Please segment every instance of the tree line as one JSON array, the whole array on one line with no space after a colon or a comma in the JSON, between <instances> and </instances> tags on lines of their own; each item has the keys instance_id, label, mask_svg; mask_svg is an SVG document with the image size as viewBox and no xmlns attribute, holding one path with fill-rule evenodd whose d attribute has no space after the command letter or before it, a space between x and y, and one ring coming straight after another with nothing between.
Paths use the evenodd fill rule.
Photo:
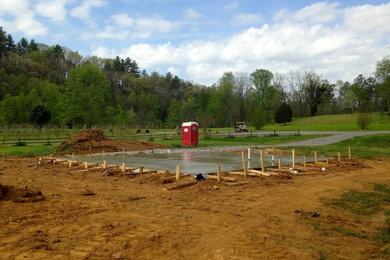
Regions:
<instances>
[{"instance_id":1,"label":"tree line","mask_svg":"<svg viewBox=\"0 0 390 260\"><path fill-rule=\"evenodd\" d=\"M236 121L246 121L259 129L266 123L279 122L284 123L287 119L275 118L277 111L291 110L293 117L302 117L326 114L334 114L379 111L390 111L390 56L385 57L376 64L376 70L374 75L367 77L359 75L351 82L338 81L333 84L311 70L292 71L288 73L274 73L264 68L260 68L250 73L239 73L225 72L217 82L210 86L203 86L180 78L169 72L163 75L157 72L148 73L140 69L136 61L128 57L103 58L95 56L84 57L77 52L59 45L51 46L22 38L16 44L11 34L7 34L0 26L0 124L4 126L34 124L40 127L44 124L60 127L84 127L114 125L136 128L168 127L173 128L185 121L198 121L202 127L232 127Z\"/></svg>"}]
</instances>

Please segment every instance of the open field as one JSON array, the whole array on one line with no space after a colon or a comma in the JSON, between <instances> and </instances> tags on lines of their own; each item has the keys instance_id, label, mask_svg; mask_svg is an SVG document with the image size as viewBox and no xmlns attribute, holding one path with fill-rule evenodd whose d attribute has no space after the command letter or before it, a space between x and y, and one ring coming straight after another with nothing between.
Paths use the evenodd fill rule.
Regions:
<instances>
[{"instance_id":1,"label":"open field","mask_svg":"<svg viewBox=\"0 0 390 260\"><path fill-rule=\"evenodd\" d=\"M310 117L300 118L294 118L292 122L291 122L286 125L274 124L270 124L263 127L262 130L274 130L281 131L294 130L321 131L359 131L356 121L357 114L345 114L343 115L327 115ZM372 113L372 121L367 130L375 131L384 130L390 130L390 117L388 113Z\"/></svg>"},{"instance_id":2,"label":"open field","mask_svg":"<svg viewBox=\"0 0 390 260\"><path fill-rule=\"evenodd\" d=\"M390 157L390 134L380 134L376 135L372 135L355 137L351 139L345 140L335 144L321 146L301 147L285 147L281 148L289 150L295 148L299 154L309 155L310 154L312 155L314 151L318 151L321 154L330 157L336 158L338 152L342 152L342 156L347 157L348 147L351 147L354 158L355 157L370 159L371 158Z\"/></svg>"},{"instance_id":3,"label":"open field","mask_svg":"<svg viewBox=\"0 0 390 260\"><path fill-rule=\"evenodd\" d=\"M315 175L291 176L251 177L239 180L239 185L232 186L212 180L201 181L195 185L177 190L166 190L172 184L162 184L157 174L137 175L133 177L109 176L101 177L101 172L92 171L88 172L62 165L38 164L37 158L2 158L0 165L0 184L23 188L27 186L33 190L40 190L45 197L44 201L20 203L6 200L0 201L0 254L3 259L267 259L367 259L373 257L386 259L390 254L388 233L390 174L388 167L390 160L359 161L366 166L360 169L342 168ZM371 210L367 212L354 210L359 206ZM319 217L312 217L312 212L318 213Z\"/></svg>"}]
</instances>

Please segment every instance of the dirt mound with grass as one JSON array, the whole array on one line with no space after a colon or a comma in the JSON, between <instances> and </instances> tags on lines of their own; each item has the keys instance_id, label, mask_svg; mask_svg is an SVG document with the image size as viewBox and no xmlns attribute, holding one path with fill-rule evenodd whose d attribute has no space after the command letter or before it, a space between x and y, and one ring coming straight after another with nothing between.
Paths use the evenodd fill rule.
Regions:
<instances>
[{"instance_id":1,"label":"dirt mound with grass","mask_svg":"<svg viewBox=\"0 0 390 260\"><path fill-rule=\"evenodd\" d=\"M0 184L0 201L4 200L5 201L11 201L19 203L31 202L35 202L44 200L46 198L42 195L41 191L34 191L30 190L27 186L23 189L17 188L11 185L11 186L4 185Z\"/></svg>"},{"instance_id":2,"label":"dirt mound with grass","mask_svg":"<svg viewBox=\"0 0 390 260\"><path fill-rule=\"evenodd\" d=\"M98 129L86 129L88 130L83 130L78 134L74 136L69 139L64 141L59 145L53 148L52 151L53 154L61 155L74 153L79 155L88 154L90 150L91 153L114 152L122 151L123 149L126 151L131 151L148 150L162 148L169 148L163 145L153 143L145 142L134 140L111 140L106 136L104 134L102 130Z\"/></svg>"}]
</instances>

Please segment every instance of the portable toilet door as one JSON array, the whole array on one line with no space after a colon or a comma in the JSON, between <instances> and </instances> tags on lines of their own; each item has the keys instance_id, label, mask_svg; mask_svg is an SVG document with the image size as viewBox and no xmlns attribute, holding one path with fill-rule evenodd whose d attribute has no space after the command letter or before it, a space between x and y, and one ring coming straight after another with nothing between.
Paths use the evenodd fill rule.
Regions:
<instances>
[{"instance_id":1,"label":"portable toilet door","mask_svg":"<svg viewBox=\"0 0 390 260\"><path fill-rule=\"evenodd\" d=\"M198 137L198 127L199 129L198 123L194 122L184 122L182 125L182 145L185 146L197 145L199 144Z\"/></svg>"}]
</instances>

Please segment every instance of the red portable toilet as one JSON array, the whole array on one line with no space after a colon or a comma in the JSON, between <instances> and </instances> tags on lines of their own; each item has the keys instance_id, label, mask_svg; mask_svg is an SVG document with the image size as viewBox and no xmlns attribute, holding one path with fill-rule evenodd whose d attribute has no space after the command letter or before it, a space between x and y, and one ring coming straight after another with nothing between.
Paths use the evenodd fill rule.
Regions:
<instances>
[{"instance_id":1,"label":"red portable toilet","mask_svg":"<svg viewBox=\"0 0 390 260\"><path fill-rule=\"evenodd\" d=\"M184 122L182 125L182 145L185 146L198 145L198 127L199 129L198 123L194 122Z\"/></svg>"}]
</instances>

